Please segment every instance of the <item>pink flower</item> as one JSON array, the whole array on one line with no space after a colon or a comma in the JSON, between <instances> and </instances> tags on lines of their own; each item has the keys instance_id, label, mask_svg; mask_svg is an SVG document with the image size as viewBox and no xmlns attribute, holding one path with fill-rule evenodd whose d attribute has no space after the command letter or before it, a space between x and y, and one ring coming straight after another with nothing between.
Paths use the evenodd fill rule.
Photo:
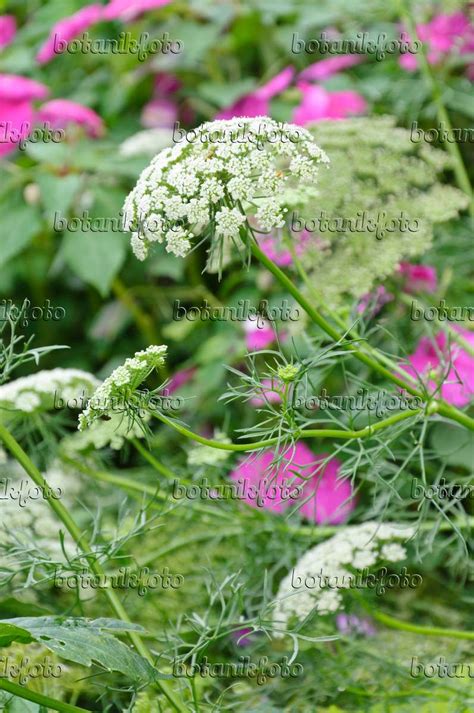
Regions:
<instances>
[{"instance_id":1,"label":"pink flower","mask_svg":"<svg viewBox=\"0 0 474 713\"><path fill-rule=\"evenodd\" d=\"M90 27L101 20L103 15L103 6L98 4L93 4L85 7L72 15L57 22L52 28L49 36L36 55L36 59L40 64L44 64L48 62L58 54L64 52L68 43L75 38L78 37Z\"/></svg>"},{"instance_id":2,"label":"pink flower","mask_svg":"<svg viewBox=\"0 0 474 713\"><path fill-rule=\"evenodd\" d=\"M350 615L341 613L336 616L336 624L339 631L342 635L359 634L367 636L373 636L377 634L377 631L372 622L372 620L367 617L362 618L355 615Z\"/></svg>"},{"instance_id":3,"label":"pink flower","mask_svg":"<svg viewBox=\"0 0 474 713\"><path fill-rule=\"evenodd\" d=\"M0 15L0 49L4 48L10 44L14 38L16 33L16 18L12 15Z\"/></svg>"},{"instance_id":4,"label":"pink flower","mask_svg":"<svg viewBox=\"0 0 474 713\"><path fill-rule=\"evenodd\" d=\"M281 513L301 502L300 512L306 518L319 524L338 524L345 521L355 504L352 495L352 488L349 480L341 480L337 478L341 463L338 459L330 459L325 465L326 454L315 455L304 443L300 442L279 453L280 461L272 465L275 456L272 450L250 455L240 462L230 475L231 479L238 483L246 503L253 507L262 507L277 513ZM300 493L295 492L297 487L301 488ZM287 486L288 493L284 492Z\"/></svg>"},{"instance_id":5,"label":"pink flower","mask_svg":"<svg viewBox=\"0 0 474 713\"><path fill-rule=\"evenodd\" d=\"M141 116L141 122L144 127L149 128L172 128L178 116L178 109L175 103L167 99L152 99L143 108Z\"/></svg>"},{"instance_id":6,"label":"pink flower","mask_svg":"<svg viewBox=\"0 0 474 713\"><path fill-rule=\"evenodd\" d=\"M249 351L257 351L265 348L275 341L276 337L274 330L268 321L260 318L253 320L248 319L243 323L243 327L246 334L246 346Z\"/></svg>"},{"instance_id":7,"label":"pink flower","mask_svg":"<svg viewBox=\"0 0 474 713\"><path fill-rule=\"evenodd\" d=\"M474 36L474 29L468 17L461 12L456 12L450 15L446 14L437 15L427 23L417 25L416 30L419 38L426 46L428 63L433 64L439 64L450 54L457 52L463 54L472 51L472 44ZM415 71L418 67L418 60L414 54L406 53L399 58L399 64L408 71Z\"/></svg>"},{"instance_id":8,"label":"pink flower","mask_svg":"<svg viewBox=\"0 0 474 713\"><path fill-rule=\"evenodd\" d=\"M47 122L54 128L60 128L65 127L70 124L76 124L84 127L88 135L96 139L104 133L104 127L102 119L98 114L91 109L81 104L65 99L55 99L42 105L39 111L39 116L43 122Z\"/></svg>"},{"instance_id":9,"label":"pink flower","mask_svg":"<svg viewBox=\"0 0 474 713\"><path fill-rule=\"evenodd\" d=\"M236 117L251 117L268 115L270 110L269 103L272 98L286 89L291 82L294 74L294 69L291 67L287 67L265 84L251 93L239 99L231 106L222 110L216 114L216 119L230 119Z\"/></svg>"},{"instance_id":10,"label":"pink flower","mask_svg":"<svg viewBox=\"0 0 474 713\"><path fill-rule=\"evenodd\" d=\"M293 113L293 120L295 124L303 125L324 119L341 119L351 115L363 113L367 107L366 103L363 97L354 91L348 91L330 92L321 86L309 84L308 82L300 81L297 86L302 92L302 100L299 106L296 107Z\"/></svg>"},{"instance_id":11,"label":"pink flower","mask_svg":"<svg viewBox=\"0 0 474 713\"><path fill-rule=\"evenodd\" d=\"M303 70L299 75L299 80L308 80L319 81L324 80L338 73L342 70L361 63L365 59L360 55L341 55L321 60L312 64Z\"/></svg>"},{"instance_id":12,"label":"pink flower","mask_svg":"<svg viewBox=\"0 0 474 713\"><path fill-rule=\"evenodd\" d=\"M189 382L193 377L197 369L193 367L189 367L184 369L177 371L171 378L166 389L167 394L172 394L182 386Z\"/></svg>"},{"instance_id":13,"label":"pink flower","mask_svg":"<svg viewBox=\"0 0 474 713\"><path fill-rule=\"evenodd\" d=\"M8 74L0 74L0 101L5 100L14 103L19 103L27 101L45 99L49 92L48 88L43 84L23 76Z\"/></svg>"},{"instance_id":14,"label":"pink flower","mask_svg":"<svg viewBox=\"0 0 474 713\"><path fill-rule=\"evenodd\" d=\"M462 407L469 403L474 392L474 358L458 344L452 340L449 348L445 332L439 332L433 341L428 337L422 337L415 352L409 358L410 365L402 367L410 374L422 378L430 392L437 390L441 377L443 382L439 393L443 399L455 406ZM459 334L474 348L474 333L458 327Z\"/></svg>"},{"instance_id":15,"label":"pink flower","mask_svg":"<svg viewBox=\"0 0 474 713\"><path fill-rule=\"evenodd\" d=\"M281 403L282 399L281 390L281 385L278 391L278 385L271 379L263 379L262 382L263 389L260 389L257 393L261 395L253 396L250 400L251 404L258 407L263 406L269 403Z\"/></svg>"},{"instance_id":16,"label":"pink flower","mask_svg":"<svg viewBox=\"0 0 474 713\"><path fill-rule=\"evenodd\" d=\"M254 633L254 629L247 627L238 630L231 633L231 638L233 639L237 646L241 646L244 647L250 645L252 642L252 636L247 635Z\"/></svg>"},{"instance_id":17,"label":"pink flower","mask_svg":"<svg viewBox=\"0 0 474 713\"><path fill-rule=\"evenodd\" d=\"M104 7L104 18L108 20L119 19L125 22L130 21L135 19L145 12L151 10L167 5L172 0L112 0Z\"/></svg>"},{"instance_id":18,"label":"pink flower","mask_svg":"<svg viewBox=\"0 0 474 713\"><path fill-rule=\"evenodd\" d=\"M293 259L291 252L283 247L280 240L275 236L270 234L268 235L258 235L258 242L262 252L276 264L282 267L286 267L292 265ZM304 253L307 242L312 238L308 232L304 230L297 234L293 234L292 239L295 246L295 252L297 257L301 257Z\"/></svg>"},{"instance_id":19,"label":"pink flower","mask_svg":"<svg viewBox=\"0 0 474 713\"><path fill-rule=\"evenodd\" d=\"M0 74L0 113L1 119L0 156L6 155L16 150L17 143L28 136L32 128L35 118L35 112L31 101L45 98L49 90L45 85L25 77L17 75Z\"/></svg>"},{"instance_id":20,"label":"pink flower","mask_svg":"<svg viewBox=\"0 0 474 713\"><path fill-rule=\"evenodd\" d=\"M361 297L356 310L360 314L366 312L370 305L372 309L371 316L372 317L379 313L383 306L388 302L393 300L393 295L387 291L383 285L380 285L371 292L365 294Z\"/></svg>"},{"instance_id":21,"label":"pink flower","mask_svg":"<svg viewBox=\"0 0 474 713\"><path fill-rule=\"evenodd\" d=\"M424 265L418 265L406 262L401 262L397 270L405 279L404 291L409 293L420 292L427 292L431 293L436 292L437 286L437 276L435 267Z\"/></svg>"}]
</instances>

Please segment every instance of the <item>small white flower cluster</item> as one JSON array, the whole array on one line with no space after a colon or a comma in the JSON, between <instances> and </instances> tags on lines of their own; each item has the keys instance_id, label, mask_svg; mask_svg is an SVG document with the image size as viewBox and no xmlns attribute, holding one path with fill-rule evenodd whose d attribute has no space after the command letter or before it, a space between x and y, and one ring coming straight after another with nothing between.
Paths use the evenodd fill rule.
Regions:
<instances>
[{"instance_id":1,"label":"small white flower cluster","mask_svg":"<svg viewBox=\"0 0 474 713\"><path fill-rule=\"evenodd\" d=\"M46 499L40 497L27 502L26 506L20 507L18 499L2 498L1 506L0 541L0 568L8 570L17 565L14 548L31 549L33 542L35 547L55 560L64 561L65 557L58 529L58 521ZM58 462L53 462L43 476L54 493L60 488L61 501L69 507L73 506L82 487L77 472ZM27 481L34 491L35 485L26 475L23 469L16 461L8 460L0 469L0 481L2 485L2 494L5 489L4 480L11 486L18 488L22 481ZM63 543L68 557L73 557L77 554L76 547L68 533L64 533ZM8 553L13 547L13 553Z\"/></svg>"},{"instance_id":2,"label":"small white flower cluster","mask_svg":"<svg viewBox=\"0 0 474 713\"><path fill-rule=\"evenodd\" d=\"M88 398L101 382L91 374L78 369L66 368L57 368L52 370L43 370L29 376L20 378L0 386L0 411L19 411L29 413L38 410L50 410L55 407L55 403L80 401L81 397Z\"/></svg>"},{"instance_id":3,"label":"small white flower cluster","mask_svg":"<svg viewBox=\"0 0 474 713\"><path fill-rule=\"evenodd\" d=\"M299 621L303 620L314 610L323 615L343 609L343 600L339 588L349 587L355 575L355 571L389 562L397 562L406 558L406 549L393 540L408 540L414 533L414 528L392 523L367 522L361 525L347 526L332 537L307 551L296 564L294 569L281 581L273 615L273 620L277 629L287 628L290 619L294 617ZM328 580L337 581L341 586L335 589L328 586ZM317 587L304 585L308 578L313 582L319 579ZM294 581L303 583L302 588L295 589Z\"/></svg>"},{"instance_id":4,"label":"small white flower cluster","mask_svg":"<svg viewBox=\"0 0 474 713\"><path fill-rule=\"evenodd\" d=\"M147 377L156 369L165 364L166 345L151 345L147 349L135 353L134 357L126 359L123 365L116 368L112 373L97 389L90 399L86 408L79 416L79 431L84 430L98 419L104 416L110 418L114 411L114 404L119 404L123 407L128 401L133 399L134 393Z\"/></svg>"},{"instance_id":5,"label":"small white flower cluster","mask_svg":"<svg viewBox=\"0 0 474 713\"><path fill-rule=\"evenodd\" d=\"M135 187L126 200L124 206L124 229L132 232L131 244L134 253L139 260L146 259L151 243L165 243L165 251L184 257L191 249L193 236L205 233L210 227L219 239L236 239L247 215L255 212L260 227L265 230L283 226L286 207L285 190L299 187L303 190L313 189L318 177L318 164L328 164L329 158L316 144L308 130L262 117L211 121L200 127L201 136L208 137L196 143L187 140L159 153L142 173ZM239 137L238 132L243 128L245 134Z\"/></svg>"},{"instance_id":6,"label":"small white flower cluster","mask_svg":"<svg viewBox=\"0 0 474 713\"><path fill-rule=\"evenodd\" d=\"M109 420L97 420L85 430L71 434L62 440L61 447L67 455L74 457L79 453L99 450L108 447L118 451L122 449L126 440L137 438L144 438L146 434L143 424L149 421L151 417L148 413L144 415L138 420L133 421L124 413L109 413Z\"/></svg>"}]
</instances>

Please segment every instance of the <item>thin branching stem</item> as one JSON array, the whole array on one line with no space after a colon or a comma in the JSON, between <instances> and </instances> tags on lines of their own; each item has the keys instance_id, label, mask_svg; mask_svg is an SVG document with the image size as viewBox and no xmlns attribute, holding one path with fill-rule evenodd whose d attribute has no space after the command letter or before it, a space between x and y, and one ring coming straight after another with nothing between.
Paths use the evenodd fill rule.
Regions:
<instances>
[{"instance_id":1,"label":"thin branching stem","mask_svg":"<svg viewBox=\"0 0 474 713\"><path fill-rule=\"evenodd\" d=\"M100 564L83 534L65 506L58 500L48 496L46 501L59 519L64 525L74 541L86 557L93 572L100 577L104 576L105 572ZM46 480L14 437L4 425L0 423L0 439L13 456L35 483L46 492L51 493L51 489ZM119 619L127 623L132 623L120 600L112 589L105 587L104 592L113 610ZM182 712L187 710L176 698L166 681L157 681L156 685L167 698L175 710ZM138 652L154 667L154 661L153 657L137 633L129 632L130 639Z\"/></svg>"}]
</instances>

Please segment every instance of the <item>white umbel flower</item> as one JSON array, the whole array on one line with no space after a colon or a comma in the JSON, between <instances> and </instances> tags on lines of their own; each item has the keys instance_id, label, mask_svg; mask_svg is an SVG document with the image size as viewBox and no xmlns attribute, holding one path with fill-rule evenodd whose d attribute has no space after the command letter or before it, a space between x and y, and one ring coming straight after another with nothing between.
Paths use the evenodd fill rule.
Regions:
<instances>
[{"instance_id":1,"label":"white umbel flower","mask_svg":"<svg viewBox=\"0 0 474 713\"><path fill-rule=\"evenodd\" d=\"M394 540L405 540L414 535L414 528L406 527L396 524L380 524L373 521L359 525L344 527L332 537L307 551L297 563L292 571L281 581L273 614L273 621L277 630L287 629L292 618L302 622L312 611L316 611L321 615L343 609L344 603L342 593L344 589L350 587L356 576L356 572L374 565L400 561L406 557L406 550Z\"/></svg>"},{"instance_id":2,"label":"white umbel flower","mask_svg":"<svg viewBox=\"0 0 474 713\"><path fill-rule=\"evenodd\" d=\"M319 164L328 164L328 158L315 143L310 133L304 129L263 117L211 121L186 135L181 143L160 152L142 173L135 187L126 199L124 207L124 230L135 230L131 240L132 250L138 259L145 260L152 242L164 242L166 250L180 256L186 255L192 248L192 238L204 232L216 232L218 237L237 239L242 225L250 214L256 214L260 227L266 230L282 226L288 195L287 190L312 191L317 180ZM150 231L146 224L151 216L162 216L164 228ZM172 222L177 221L183 232L178 238Z\"/></svg>"},{"instance_id":3,"label":"white umbel flower","mask_svg":"<svg viewBox=\"0 0 474 713\"><path fill-rule=\"evenodd\" d=\"M57 368L52 370L43 370L31 375L14 380L0 386L0 414L17 411L29 413L39 410L49 410L62 406L73 408L81 408L81 404L86 400L101 383L92 374L78 369L68 368Z\"/></svg>"},{"instance_id":4,"label":"white umbel flower","mask_svg":"<svg viewBox=\"0 0 474 713\"><path fill-rule=\"evenodd\" d=\"M129 407L133 407L137 389L154 370L162 366L165 362L165 355L168 348L164 345L151 345L147 349L135 353L134 357L127 359L124 364L116 368L112 373L97 389L89 401L85 410L79 416L79 430L83 430L102 417L108 418L115 413L125 413ZM140 398L138 394L136 406L140 408Z\"/></svg>"}]
</instances>

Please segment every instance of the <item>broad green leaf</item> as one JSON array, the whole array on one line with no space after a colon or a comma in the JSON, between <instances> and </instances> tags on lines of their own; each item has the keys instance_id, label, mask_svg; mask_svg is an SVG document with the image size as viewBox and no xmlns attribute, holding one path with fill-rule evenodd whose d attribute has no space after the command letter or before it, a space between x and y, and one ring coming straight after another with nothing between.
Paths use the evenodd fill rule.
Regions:
<instances>
[{"instance_id":1,"label":"broad green leaf","mask_svg":"<svg viewBox=\"0 0 474 713\"><path fill-rule=\"evenodd\" d=\"M40 217L37 210L25 202L20 194L9 195L8 199L5 198L0 201L0 241L1 245L0 256L0 266L4 265L13 257L19 253L30 243L36 232L40 229L41 225Z\"/></svg>"},{"instance_id":2,"label":"broad green leaf","mask_svg":"<svg viewBox=\"0 0 474 713\"><path fill-rule=\"evenodd\" d=\"M31 642L32 638L28 631L19 627L15 624L7 623L9 622L0 621L0 647L9 646L13 641L25 643Z\"/></svg>"},{"instance_id":3,"label":"broad green leaf","mask_svg":"<svg viewBox=\"0 0 474 713\"><path fill-rule=\"evenodd\" d=\"M462 466L468 470L473 472L474 466L474 439L473 434L465 429L460 428L446 424L439 424L434 427L431 436L431 445L438 456L449 464L455 466Z\"/></svg>"},{"instance_id":4,"label":"broad green leaf","mask_svg":"<svg viewBox=\"0 0 474 713\"><path fill-rule=\"evenodd\" d=\"M108 671L120 672L136 682L143 684L148 683L159 677L158 672L141 656L110 633L143 632L142 627L112 619L101 618L96 620L91 620L79 617L71 618L49 616L45 617L22 617L9 620L8 623L0 621L0 642L3 631L5 639L20 640L18 636L28 637L43 645L61 658L89 667L96 664Z\"/></svg>"},{"instance_id":5,"label":"broad green leaf","mask_svg":"<svg viewBox=\"0 0 474 713\"><path fill-rule=\"evenodd\" d=\"M49 173L38 173L36 180L40 187L41 195L41 200L46 212L48 219L52 221L56 212L60 217L65 217L82 183L82 178L75 174L60 177Z\"/></svg>"}]
</instances>

